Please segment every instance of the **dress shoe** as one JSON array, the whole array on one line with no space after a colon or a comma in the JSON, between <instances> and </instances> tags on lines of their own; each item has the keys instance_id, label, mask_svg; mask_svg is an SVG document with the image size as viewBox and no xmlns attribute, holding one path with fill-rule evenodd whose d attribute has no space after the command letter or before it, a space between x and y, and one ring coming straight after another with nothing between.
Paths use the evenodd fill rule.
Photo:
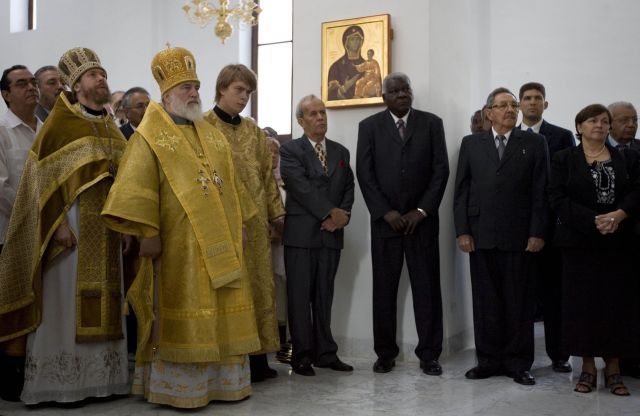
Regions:
<instances>
[{"instance_id":1,"label":"dress shoe","mask_svg":"<svg viewBox=\"0 0 640 416\"><path fill-rule=\"evenodd\" d=\"M272 368L267 366L264 370L263 374L266 379L276 378L278 375L277 371L276 370Z\"/></svg>"},{"instance_id":2,"label":"dress shoe","mask_svg":"<svg viewBox=\"0 0 640 416\"><path fill-rule=\"evenodd\" d=\"M494 371L492 368L480 366L476 366L465 373L465 378L474 380L481 379L485 379L497 375L497 371Z\"/></svg>"},{"instance_id":3,"label":"dress shoe","mask_svg":"<svg viewBox=\"0 0 640 416\"><path fill-rule=\"evenodd\" d=\"M560 373L568 373L572 372L572 367L568 361L564 360L554 360L552 363L552 367L553 371Z\"/></svg>"},{"instance_id":4,"label":"dress shoe","mask_svg":"<svg viewBox=\"0 0 640 416\"><path fill-rule=\"evenodd\" d=\"M354 370L352 366L347 364L343 362L339 359L337 359L333 362L328 364L318 365L319 364L314 364L315 367L322 368L327 368L331 369L335 371L350 372Z\"/></svg>"},{"instance_id":5,"label":"dress shoe","mask_svg":"<svg viewBox=\"0 0 640 416\"><path fill-rule=\"evenodd\" d=\"M313 368L312 368L310 364L302 364L294 366L293 367L293 371L297 374L305 376L315 376L315 372Z\"/></svg>"},{"instance_id":6,"label":"dress shoe","mask_svg":"<svg viewBox=\"0 0 640 416\"><path fill-rule=\"evenodd\" d=\"M513 381L519 384L528 386L533 385L535 385L535 379L533 375L531 375L529 371L517 371L513 376Z\"/></svg>"},{"instance_id":7,"label":"dress shoe","mask_svg":"<svg viewBox=\"0 0 640 416\"><path fill-rule=\"evenodd\" d=\"M442 368L438 362L437 360L433 360L429 361L421 361L420 363L420 367L423 371L425 374L434 376L441 375L442 373Z\"/></svg>"},{"instance_id":8,"label":"dress shoe","mask_svg":"<svg viewBox=\"0 0 640 416\"><path fill-rule=\"evenodd\" d=\"M374 363L373 370L374 372L379 373L386 373L390 372L395 365L395 360L385 360L380 358Z\"/></svg>"}]
</instances>

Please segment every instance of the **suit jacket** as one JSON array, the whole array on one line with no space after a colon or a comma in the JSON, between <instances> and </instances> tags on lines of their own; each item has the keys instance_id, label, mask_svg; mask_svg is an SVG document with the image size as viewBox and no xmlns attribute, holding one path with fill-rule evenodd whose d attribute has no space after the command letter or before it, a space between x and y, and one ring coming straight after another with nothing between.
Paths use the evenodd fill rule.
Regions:
<instances>
[{"instance_id":1,"label":"suit jacket","mask_svg":"<svg viewBox=\"0 0 640 416\"><path fill-rule=\"evenodd\" d=\"M358 136L356 171L358 181L371 217L372 232L375 236L383 238L400 236L384 220L384 215L391 210L398 210L402 215L417 208L425 209L428 216L418 227L427 227L427 232L433 235L438 233L438 211L444 192L449 174L448 159L442 120L433 114L411 108L407 121L407 127L404 141L400 136L390 111L386 110L375 114L360 122Z\"/></svg>"},{"instance_id":2,"label":"suit jacket","mask_svg":"<svg viewBox=\"0 0 640 416\"><path fill-rule=\"evenodd\" d=\"M129 122L127 122L120 127L120 129L122 133L125 137L128 140L133 133L134 133L134 129L133 128Z\"/></svg>"},{"instance_id":3,"label":"suit jacket","mask_svg":"<svg viewBox=\"0 0 640 416\"><path fill-rule=\"evenodd\" d=\"M343 229L332 232L320 230L321 223L328 215L331 209L338 207L350 212L354 201L354 177L349 163L350 159L349 151L339 143L325 138L328 174L325 174L315 150L306 135L283 144L280 150L280 170L287 194L285 206L286 213L283 240L284 245L305 248L314 248L327 247L335 249L343 249Z\"/></svg>"},{"instance_id":4,"label":"suit jacket","mask_svg":"<svg viewBox=\"0 0 640 416\"><path fill-rule=\"evenodd\" d=\"M614 244L627 244L634 222L640 211L640 154L634 150L618 151L607 143L615 175L615 198L614 207L597 204L596 188L583 152L582 145L558 152L552 161L550 178L548 187L550 202L558 217L554 241L560 247L596 247ZM619 208L623 209L631 218L626 219L619 225L619 230L612 234L601 235L594 223L594 216L612 211Z\"/></svg>"},{"instance_id":5,"label":"suit jacket","mask_svg":"<svg viewBox=\"0 0 640 416\"><path fill-rule=\"evenodd\" d=\"M546 224L548 220L548 208L545 190L549 167L546 142L543 136L513 128L502 158L499 160L492 130L464 137L460 149L454 195L454 219L457 237L463 234L472 234L476 249L491 249L496 248L507 251L521 251L525 249L529 237L544 238Z\"/></svg>"},{"instance_id":6,"label":"suit jacket","mask_svg":"<svg viewBox=\"0 0 640 416\"><path fill-rule=\"evenodd\" d=\"M44 123L49 114L49 111L48 111L38 103L35 109L35 114L38 119L40 119L40 121Z\"/></svg>"}]
</instances>

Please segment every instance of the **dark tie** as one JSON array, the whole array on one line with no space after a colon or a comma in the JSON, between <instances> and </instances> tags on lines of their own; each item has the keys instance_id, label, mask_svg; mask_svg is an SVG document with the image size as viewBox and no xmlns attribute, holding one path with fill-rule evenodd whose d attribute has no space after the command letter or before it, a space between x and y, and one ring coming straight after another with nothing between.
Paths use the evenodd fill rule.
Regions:
<instances>
[{"instance_id":1,"label":"dark tie","mask_svg":"<svg viewBox=\"0 0 640 416\"><path fill-rule=\"evenodd\" d=\"M530 127L525 131L530 132L534 132L532 128Z\"/></svg>"},{"instance_id":2,"label":"dark tie","mask_svg":"<svg viewBox=\"0 0 640 416\"><path fill-rule=\"evenodd\" d=\"M621 151L625 149L629 149L631 147L627 144L619 144L615 147L620 151Z\"/></svg>"},{"instance_id":3,"label":"dark tie","mask_svg":"<svg viewBox=\"0 0 640 416\"><path fill-rule=\"evenodd\" d=\"M316 143L315 148L318 157L323 169L325 174L327 174L327 164L325 152L320 143Z\"/></svg>"},{"instance_id":4,"label":"dark tie","mask_svg":"<svg viewBox=\"0 0 640 416\"><path fill-rule=\"evenodd\" d=\"M406 127L404 122L403 119L399 119L397 122L397 126L400 137L404 140L406 132Z\"/></svg>"},{"instance_id":5,"label":"dark tie","mask_svg":"<svg viewBox=\"0 0 640 416\"><path fill-rule=\"evenodd\" d=\"M501 159L504 153L505 147L506 147L505 143L506 137L502 135L498 135L497 137L498 141L498 148L497 146L498 155L499 159Z\"/></svg>"}]
</instances>

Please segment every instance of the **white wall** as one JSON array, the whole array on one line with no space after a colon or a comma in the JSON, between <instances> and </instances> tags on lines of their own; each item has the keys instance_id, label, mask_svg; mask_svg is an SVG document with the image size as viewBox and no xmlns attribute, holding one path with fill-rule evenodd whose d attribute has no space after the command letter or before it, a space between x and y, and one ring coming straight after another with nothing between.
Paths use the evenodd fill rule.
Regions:
<instances>
[{"instance_id":1,"label":"white wall","mask_svg":"<svg viewBox=\"0 0 640 416\"><path fill-rule=\"evenodd\" d=\"M48 0L38 2L37 31L9 34L9 2L0 2L0 66L1 70L19 62L27 66L34 72L42 65L57 65L60 57L66 50L78 46L86 46L96 51L108 73L110 90L125 90L136 85L144 86L156 101L159 97L159 89L151 74L150 65L153 56L169 42L173 46L183 46L190 50L196 58L197 70L202 85L201 96L204 108L211 108L215 92L215 80L220 69L228 63L250 63L250 52L246 46L250 36L250 29L238 30L223 45L213 33L213 24L203 29L189 22L181 9L183 1L153 0L111 0L107 2L79 0Z\"/></svg>"},{"instance_id":2,"label":"white wall","mask_svg":"<svg viewBox=\"0 0 640 416\"><path fill-rule=\"evenodd\" d=\"M546 119L572 129L574 114L590 102L633 101L640 107L640 92L636 72L640 65L640 27L637 23L640 3L634 0L595 0L587 3L577 0L540 0L534 3L517 0L371 0L360 2L299 0L294 3L294 101L310 93L320 95L320 22L385 13L389 13L395 36L392 42L392 70L406 72L413 81L416 108L433 112L444 120L452 174L440 211L441 278L443 293L445 328L445 353L472 345L471 307L467 258L456 249L451 211L453 183L460 138L468 132L470 114L481 106L490 89L504 85L516 92L522 83L533 80L542 82L547 86L549 105ZM182 1L118 0L103 2L80 0L49 0L38 2L38 29L34 32L9 34L9 1L0 6L0 69L21 62L35 71L41 65L56 64L63 51L75 46L86 46L96 50L108 71L111 90L142 85L158 99L158 89L149 71L150 60L167 42L190 49L196 57L204 107L210 107L213 98L215 77L221 67L232 62L249 63L248 30L237 32L223 46L212 33L212 26L204 30L187 22L180 8ZM371 260L369 252L369 217L360 192L356 187L356 199L337 278L333 314L333 328L343 355L373 356L371 313ZM358 121L384 107L329 110L329 137L347 145L355 159ZM415 360L412 351L417 341L406 270L400 287L398 339L407 359ZM294 119L293 136L302 134Z\"/></svg>"}]
</instances>

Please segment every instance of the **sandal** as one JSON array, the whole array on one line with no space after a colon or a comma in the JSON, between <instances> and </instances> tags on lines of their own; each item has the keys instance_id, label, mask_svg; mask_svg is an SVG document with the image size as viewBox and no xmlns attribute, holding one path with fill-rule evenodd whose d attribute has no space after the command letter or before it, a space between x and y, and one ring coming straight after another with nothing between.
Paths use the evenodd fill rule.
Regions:
<instances>
[{"instance_id":1,"label":"sandal","mask_svg":"<svg viewBox=\"0 0 640 416\"><path fill-rule=\"evenodd\" d=\"M609 388L610 392L615 395L620 396L629 396L630 392L624 384L620 373L613 373L615 374L605 375L605 387Z\"/></svg>"},{"instance_id":2,"label":"sandal","mask_svg":"<svg viewBox=\"0 0 640 416\"><path fill-rule=\"evenodd\" d=\"M592 392L595 387L596 389L597 383L597 374L593 374L588 372L582 371L579 377L578 381L574 390L575 392L584 393L588 393Z\"/></svg>"}]
</instances>

